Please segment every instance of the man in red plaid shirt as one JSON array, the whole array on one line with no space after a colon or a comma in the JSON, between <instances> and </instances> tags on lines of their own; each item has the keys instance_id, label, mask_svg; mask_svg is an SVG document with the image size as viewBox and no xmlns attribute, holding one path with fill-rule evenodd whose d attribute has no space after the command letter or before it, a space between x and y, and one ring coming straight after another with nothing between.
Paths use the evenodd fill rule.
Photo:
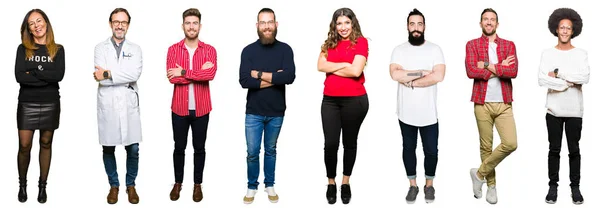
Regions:
<instances>
[{"instance_id":1,"label":"man in red plaid shirt","mask_svg":"<svg viewBox=\"0 0 600 212\"><path fill-rule=\"evenodd\" d=\"M488 186L486 200L491 204L497 203L495 172L495 167L506 157L516 150L517 144L516 127L512 110L512 86L511 79L517 77L518 63L515 46L513 42L499 37L496 33L498 25L498 17L496 11L488 7L482 12L480 23L483 33L481 37L469 41L466 45L466 54L465 63L467 76L474 81L471 101L475 104L474 108L480 139L480 153L482 162L479 168L470 169L474 195L478 199L482 197L482 185L486 182ZM493 128L495 124L502 143L493 150Z\"/></svg>"}]
</instances>

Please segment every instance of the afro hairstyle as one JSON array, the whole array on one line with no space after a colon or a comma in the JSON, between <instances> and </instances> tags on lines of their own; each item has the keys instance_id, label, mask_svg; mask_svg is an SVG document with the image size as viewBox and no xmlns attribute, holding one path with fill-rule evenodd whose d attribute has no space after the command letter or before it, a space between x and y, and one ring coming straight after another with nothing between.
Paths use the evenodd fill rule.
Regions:
<instances>
[{"instance_id":1,"label":"afro hairstyle","mask_svg":"<svg viewBox=\"0 0 600 212\"><path fill-rule=\"evenodd\" d=\"M580 16L575 10L568 8L561 8L554 10L554 11L550 16L548 20L548 27L550 31L553 35L558 37L557 31L558 27L559 24L561 20L566 19L570 20L573 24L573 33L571 37L571 38L575 38L576 37L581 33L582 29L582 20Z\"/></svg>"}]
</instances>

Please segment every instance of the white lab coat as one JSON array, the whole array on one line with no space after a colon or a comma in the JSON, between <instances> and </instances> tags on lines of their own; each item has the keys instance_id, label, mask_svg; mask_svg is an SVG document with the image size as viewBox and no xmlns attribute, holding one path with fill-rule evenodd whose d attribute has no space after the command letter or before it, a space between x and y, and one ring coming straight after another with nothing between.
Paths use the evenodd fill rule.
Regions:
<instances>
[{"instance_id":1,"label":"white lab coat","mask_svg":"<svg viewBox=\"0 0 600 212\"><path fill-rule=\"evenodd\" d=\"M106 146L128 145L141 142L142 138L140 114L137 81L141 75L143 63L141 49L138 45L131 42L126 39L123 44L119 59L116 55L116 50L111 41L112 37L96 45L95 49L94 64L101 67L106 70L110 70L112 78L99 81L97 96L97 114L99 141L101 145Z\"/></svg>"}]
</instances>

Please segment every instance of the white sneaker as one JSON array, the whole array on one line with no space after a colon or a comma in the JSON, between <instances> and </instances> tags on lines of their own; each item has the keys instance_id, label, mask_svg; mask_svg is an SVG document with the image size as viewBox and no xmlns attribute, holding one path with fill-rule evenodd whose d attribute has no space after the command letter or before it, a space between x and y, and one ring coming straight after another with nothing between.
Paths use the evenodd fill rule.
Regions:
<instances>
[{"instance_id":1,"label":"white sneaker","mask_svg":"<svg viewBox=\"0 0 600 212\"><path fill-rule=\"evenodd\" d=\"M488 186L487 192L486 195L486 199L488 203L492 204L496 204L498 200L497 199L497 194L496 187L495 185L493 186Z\"/></svg>"},{"instance_id":2,"label":"white sneaker","mask_svg":"<svg viewBox=\"0 0 600 212\"><path fill-rule=\"evenodd\" d=\"M271 203L277 203L279 198L274 189L274 187L270 186L272 187L267 187L265 188L265 192L269 193L268 194L268 198Z\"/></svg>"},{"instance_id":3,"label":"white sneaker","mask_svg":"<svg viewBox=\"0 0 600 212\"><path fill-rule=\"evenodd\" d=\"M485 179L479 179L477 175L478 168L472 168L470 171L470 177L471 175L473 189L474 197L478 199L482 197L482 185L487 182L486 181Z\"/></svg>"},{"instance_id":4,"label":"white sneaker","mask_svg":"<svg viewBox=\"0 0 600 212\"><path fill-rule=\"evenodd\" d=\"M255 189L249 189L248 188L247 193L244 197L243 200L245 204L250 204L254 201L254 197L257 192L257 190Z\"/></svg>"}]
</instances>

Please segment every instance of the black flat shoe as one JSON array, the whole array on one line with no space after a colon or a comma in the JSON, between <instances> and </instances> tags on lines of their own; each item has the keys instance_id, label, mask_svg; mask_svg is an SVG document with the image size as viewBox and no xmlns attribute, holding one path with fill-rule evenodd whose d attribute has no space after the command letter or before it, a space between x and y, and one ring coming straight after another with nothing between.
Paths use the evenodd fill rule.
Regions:
<instances>
[{"instance_id":1,"label":"black flat shoe","mask_svg":"<svg viewBox=\"0 0 600 212\"><path fill-rule=\"evenodd\" d=\"M47 183L45 182L41 182L40 180L38 187L39 187L39 191L37 199L39 203L45 203L47 200L46 187Z\"/></svg>"},{"instance_id":2,"label":"black flat shoe","mask_svg":"<svg viewBox=\"0 0 600 212\"><path fill-rule=\"evenodd\" d=\"M348 204L350 202L351 196L351 192L350 185L348 184L342 184L341 189L341 195L342 203L344 204Z\"/></svg>"},{"instance_id":3,"label":"black flat shoe","mask_svg":"<svg viewBox=\"0 0 600 212\"><path fill-rule=\"evenodd\" d=\"M327 200L329 204L334 204L336 202L337 196L336 197L337 193L336 186L335 184L330 184L327 186L327 190L326 194Z\"/></svg>"}]
</instances>

